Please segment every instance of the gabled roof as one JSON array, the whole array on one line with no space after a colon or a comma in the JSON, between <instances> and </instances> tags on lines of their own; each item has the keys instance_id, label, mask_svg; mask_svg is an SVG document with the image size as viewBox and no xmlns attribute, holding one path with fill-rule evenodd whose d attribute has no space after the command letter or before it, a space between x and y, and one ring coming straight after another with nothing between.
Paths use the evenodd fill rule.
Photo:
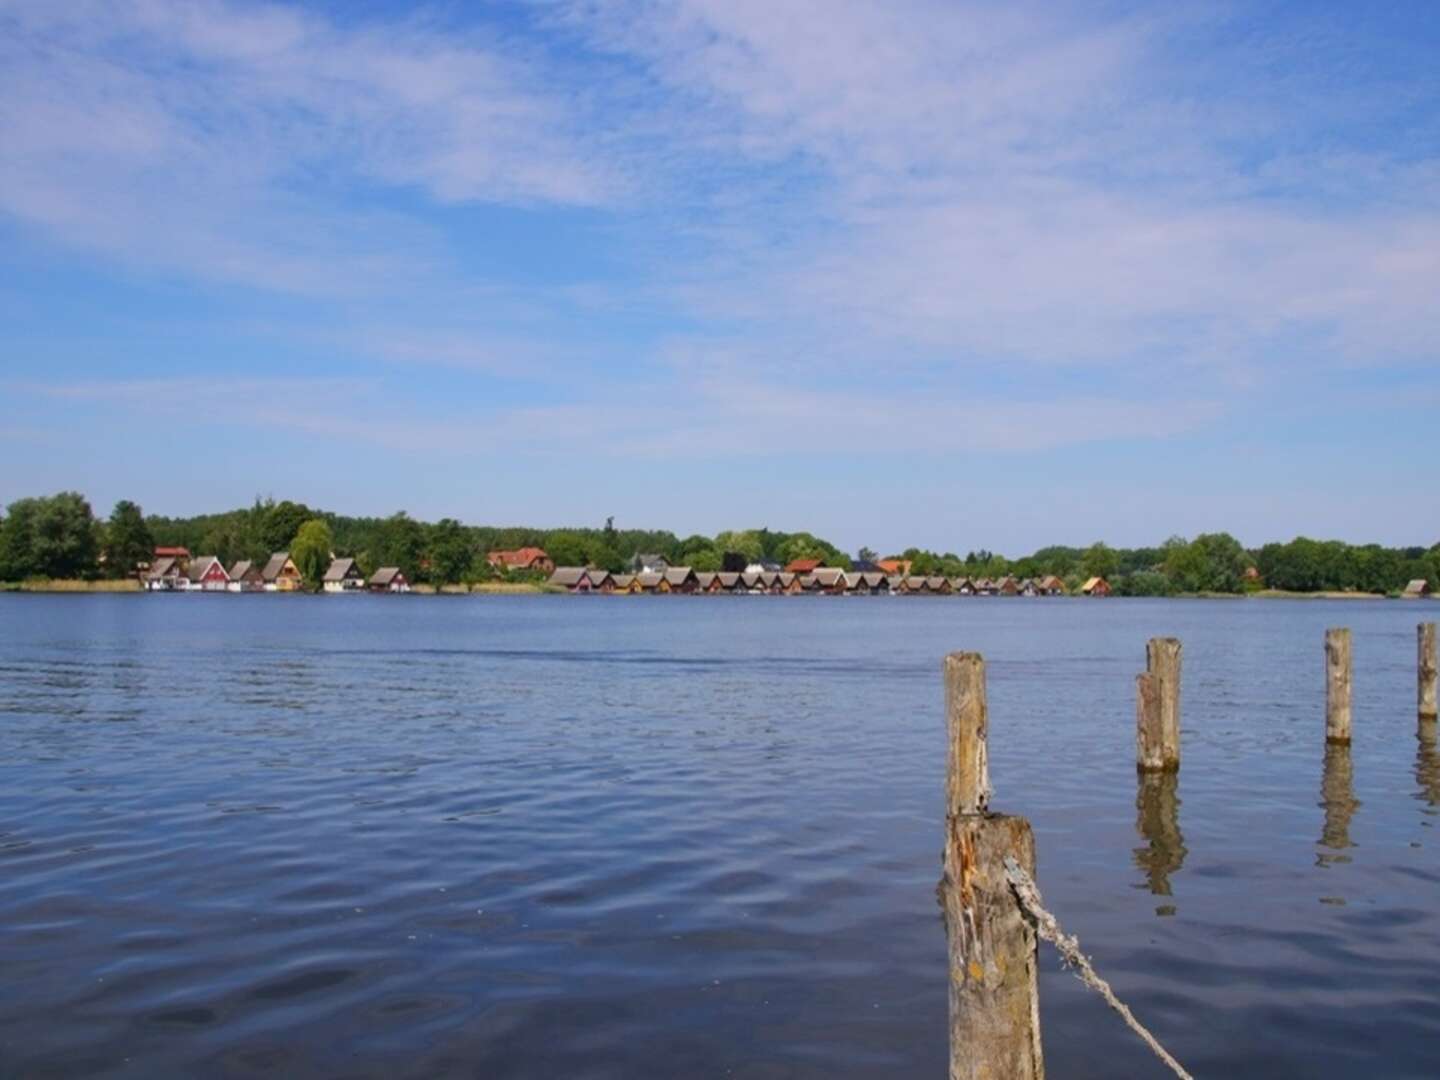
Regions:
<instances>
[{"instance_id":1,"label":"gabled roof","mask_svg":"<svg viewBox=\"0 0 1440 1080\"><path fill-rule=\"evenodd\" d=\"M175 557L161 557L154 562L149 572L148 576L153 579L158 579L173 574L178 574Z\"/></svg>"},{"instance_id":2,"label":"gabled roof","mask_svg":"<svg viewBox=\"0 0 1440 1080\"><path fill-rule=\"evenodd\" d=\"M272 554L262 572L262 576L265 581L273 581L279 578L289 558L288 552L280 552Z\"/></svg>"},{"instance_id":3,"label":"gabled roof","mask_svg":"<svg viewBox=\"0 0 1440 1080\"><path fill-rule=\"evenodd\" d=\"M252 560L239 560L230 568L229 575L232 580L240 580L250 573L253 565Z\"/></svg>"},{"instance_id":4,"label":"gabled roof","mask_svg":"<svg viewBox=\"0 0 1440 1080\"><path fill-rule=\"evenodd\" d=\"M359 577L360 575L353 558L334 558L323 576L323 582L342 582L348 578Z\"/></svg>"},{"instance_id":5,"label":"gabled roof","mask_svg":"<svg viewBox=\"0 0 1440 1080\"><path fill-rule=\"evenodd\" d=\"M1404 594L1410 596L1421 596L1426 594L1430 591L1429 582L1425 579L1414 579L1407 584L1404 590Z\"/></svg>"},{"instance_id":6,"label":"gabled roof","mask_svg":"<svg viewBox=\"0 0 1440 1080\"><path fill-rule=\"evenodd\" d=\"M949 586L949 582L946 577L939 575L934 575L926 578L927 587L933 591L938 591Z\"/></svg>"},{"instance_id":7,"label":"gabled roof","mask_svg":"<svg viewBox=\"0 0 1440 1080\"><path fill-rule=\"evenodd\" d=\"M156 546L153 553L156 558L163 558L165 557L187 559L191 556L188 549L182 546Z\"/></svg>"},{"instance_id":8,"label":"gabled roof","mask_svg":"<svg viewBox=\"0 0 1440 1080\"><path fill-rule=\"evenodd\" d=\"M592 587L596 588L600 588L608 582L613 582L612 576L609 571L602 569L591 568L586 571L587 577Z\"/></svg>"},{"instance_id":9,"label":"gabled roof","mask_svg":"<svg viewBox=\"0 0 1440 1080\"><path fill-rule=\"evenodd\" d=\"M799 558L791 560L784 569L788 572L803 574L812 572L821 566L822 560L811 558Z\"/></svg>"},{"instance_id":10,"label":"gabled roof","mask_svg":"<svg viewBox=\"0 0 1440 1080\"><path fill-rule=\"evenodd\" d=\"M664 578L672 587L682 585L695 577L694 571L689 567L673 567L664 571Z\"/></svg>"},{"instance_id":11,"label":"gabled roof","mask_svg":"<svg viewBox=\"0 0 1440 1080\"><path fill-rule=\"evenodd\" d=\"M634 582L644 589L655 589L666 579L663 573L655 571L644 571L634 575Z\"/></svg>"},{"instance_id":12,"label":"gabled roof","mask_svg":"<svg viewBox=\"0 0 1440 1080\"><path fill-rule=\"evenodd\" d=\"M741 583L747 588L754 588L763 583L764 574L759 572L751 572L747 571L740 575Z\"/></svg>"},{"instance_id":13,"label":"gabled roof","mask_svg":"<svg viewBox=\"0 0 1440 1080\"><path fill-rule=\"evenodd\" d=\"M662 555L654 553L636 553L631 560L632 564L642 567L668 567L669 561Z\"/></svg>"},{"instance_id":14,"label":"gabled roof","mask_svg":"<svg viewBox=\"0 0 1440 1080\"><path fill-rule=\"evenodd\" d=\"M1096 576L1088 579L1082 586L1081 591L1085 593L1089 593L1098 587L1109 587L1104 578Z\"/></svg>"},{"instance_id":15,"label":"gabled roof","mask_svg":"<svg viewBox=\"0 0 1440 1080\"><path fill-rule=\"evenodd\" d=\"M586 580L587 570L582 567L557 567L550 576L547 583L551 585L573 588L579 585L582 581Z\"/></svg>"},{"instance_id":16,"label":"gabled roof","mask_svg":"<svg viewBox=\"0 0 1440 1080\"><path fill-rule=\"evenodd\" d=\"M403 583L406 579L399 567L381 567L369 578L369 584L387 586L398 580Z\"/></svg>"},{"instance_id":17,"label":"gabled roof","mask_svg":"<svg viewBox=\"0 0 1440 1080\"><path fill-rule=\"evenodd\" d=\"M708 589L715 581L719 575L715 572L705 572L696 572L696 579L699 585L703 589Z\"/></svg>"},{"instance_id":18,"label":"gabled roof","mask_svg":"<svg viewBox=\"0 0 1440 1080\"><path fill-rule=\"evenodd\" d=\"M486 559L493 565L501 565L508 568L521 569L532 567L535 563L548 559L547 553L542 548L530 546L512 550L496 550L489 553Z\"/></svg>"},{"instance_id":19,"label":"gabled roof","mask_svg":"<svg viewBox=\"0 0 1440 1080\"><path fill-rule=\"evenodd\" d=\"M628 573L620 573L611 576L611 580L615 588L620 589L628 589L635 579L635 575Z\"/></svg>"},{"instance_id":20,"label":"gabled roof","mask_svg":"<svg viewBox=\"0 0 1440 1080\"><path fill-rule=\"evenodd\" d=\"M818 568L812 572L816 583L823 587L830 588L844 580L846 572L842 569L834 568Z\"/></svg>"},{"instance_id":21,"label":"gabled roof","mask_svg":"<svg viewBox=\"0 0 1440 1080\"><path fill-rule=\"evenodd\" d=\"M212 566L219 565L222 572L224 572L224 568L217 556L202 556L195 559L189 564L188 573L189 580L193 582L200 582Z\"/></svg>"},{"instance_id":22,"label":"gabled roof","mask_svg":"<svg viewBox=\"0 0 1440 1080\"><path fill-rule=\"evenodd\" d=\"M740 574L737 572L720 572L718 575L719 582L722 588L731 589L740 581Z\"/></svg>"}]
</instances>

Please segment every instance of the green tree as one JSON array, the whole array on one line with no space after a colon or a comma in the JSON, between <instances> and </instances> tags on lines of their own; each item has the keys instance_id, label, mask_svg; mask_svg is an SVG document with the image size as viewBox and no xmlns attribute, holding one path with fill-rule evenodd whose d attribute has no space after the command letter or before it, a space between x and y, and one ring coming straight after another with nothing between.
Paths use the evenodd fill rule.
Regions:
<instances>
[{"instance_id":1,"label":"green tree","mask_svg":"<svg viewBox=\"0 0 1440 1080\"><path fill-rule=\"evenodd\" d=\"M323 519L313 518L301 524L289 548L290 556L308 587L316 590L321 586L323 577L330 564L333 540L330 528Z\"/></svg>"},{"instance_id":2,"label":"green tree","mask_svg":"<svg viewBox=\"0 0 1440 1080\"><path fill-rule=\"evenodd\" d=\"M0 559L7 578L41 577L58 578L90 577L96 575L101 532L89 504L82 495L74 492L63 492L53 496L18 500L10 505L0 543Z\"/></svg>"},{"instance_id":3,"label":"green tree","mask_svg":"<svg viewBox=\"0 0 1440 1080\"><path fill-rule=\"evenodd\" d=\"M141 508L130 500L121 500L114 505L105 532L105 563L107 572L116 577L125 577L135 573L139 564L150 560L153 554L154 540Z\"/></svg>"},{"instance_id":4,"label":"green tree","mask_svg":"<svg viewBox=\"0 0 1440 1080\"><path fill-rule=\"evenodd\" d=\"M744 556L748 562L757 562L764 557L764 546L760 534L753 529L743 531L724 531L716 535L713 545L714 550L720 555L727 553L735 553Z\"/></svg>"},{"instance_id":5,"label":"green tree","mask_svg":"<svg viewBox=\"0 0 1440 1080\"><path fill-rule=\"evenodd\" d=\"M1080 560L1080 571L1086 577L1100 577L1108 579L1116 576L1120 568L1120 560L1118 554L1105 543L1097 541L1086 550Z\"/></svg>"},{"instance_id":6,"label":"green tree","mask_svg":"<svg viewBox=\"0 0 1440 1080\"><path fill-rule=\"evenodd\" d=\"M712 572L721 570L723 558L721 553L716 548L706 548L689 552L686 557L686 562L694 570L698 572Z\"/></svg>"},{"instance_id":7,"label":"green tree","mask_svg":"<svg viewBox=\"0 0 1440 1080\"><path fill-rule=\"evenodd\" d=\"M464 527L456 519L444 518L431 528L429 537L428 554L432 576L439 584L454 584L460 582L470 568L474 553Z\"/></svg>"},{"instance_id":8,"label":"green tree","mask_svg":"<svg viewBox=\"0 0 1440 1080\"><path fill-rule=\"evenodd\" d=\"M285 500L280 503L266 506L260 528L261 532L260 538L267 554L289 549L303 524L315 518L314 513L304 505Z\"/></svg>"},{"instance_id":9,"label":"green tree","mask_svg":"<svg viewBox=\"0 0 1440 1080\"><path fill-rule=\"evenodd\" d=\"M423 527L401 510L385 520L378 527L374 545L376 566L392 566L400 568L410 581L420 581L420 565L424 555L425 539Z\"/></svg>"}]
</instances>

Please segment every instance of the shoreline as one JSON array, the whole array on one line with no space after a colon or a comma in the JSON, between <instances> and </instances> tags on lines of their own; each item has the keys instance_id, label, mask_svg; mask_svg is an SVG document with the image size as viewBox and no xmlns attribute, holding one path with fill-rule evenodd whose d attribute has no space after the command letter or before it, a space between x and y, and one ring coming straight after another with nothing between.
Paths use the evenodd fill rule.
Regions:
<instances>
[{"instance_id":1,"label":"shoreline","mask_svg":"<svg viewBox=\"0 0 1440 1080\"><path fill-rule=\"evenodd\" d=\"M950 597L965 600L1043 599L1084 600L1126 600L1149 599L1194 600L1309 600L1381 601L1407 599L1384 594L1335 591L1300 592L1268 589L1250 593L1182 593L1167 597L1137 597L1115 596L1100 598L1077 596L1049 597ZM91 581L72 579L39 580L34 579L18 582L0 582L0 593L147 595L146 591L136 579L102 579ZM509 582L481 582L470 585L460 584L438 586L418 583L410 588L411 595L482 596L532 596L571 595L570 591L541 583ZM322 591L314 593L295 591L292 595L331 595ZM182 595L206 590L175 590ZM231 595L215 590L210 595ZM244 593L239 595L266 595L258 593Z\"/></svg>"}]
</instances>

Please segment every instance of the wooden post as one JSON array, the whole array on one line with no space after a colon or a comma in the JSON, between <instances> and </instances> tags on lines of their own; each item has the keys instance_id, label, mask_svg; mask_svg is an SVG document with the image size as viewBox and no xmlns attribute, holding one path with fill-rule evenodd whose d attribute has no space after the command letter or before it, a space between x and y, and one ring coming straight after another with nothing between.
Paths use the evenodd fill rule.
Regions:
<instances>
[{"instance_id":1,"label":"wooden post","mask_svg":"<svg viewBox=\"0 0 1440 1080\"><path fill-rule=\"evenodd\" d=\"M1351 741L1352 658L1351 633L1348 628L1331 628L1326 631L1325 642L1326 674L1326 741L1331 744L1348 745Z\"/></svg>"},{"instance_id":2,"label":"wooden post","mask_svg":"<svg viewBox=\"0 0 1440 1080\"><path fill-rule=\"evenodd\" d=\"M987 719L984 661L978 654L957 653L947 657L944 664L949 740L947 780L947 823L942 878L938 891L946 925L949 960L950 1076L953 1080L1042 1080L1044 1073L1039 1027L1036 934L1008 883L1003 860L1010 855L1033 877L1035 865L1034 836L1026 818L988 813Z\"/></svg>"},{"instance_id":3,"label":"wooden post","mask_svg":"<svg viewBox=\"0 0 1440 1080\"><path fill-rule=\"evenodd\" d=\"M1433 720L1437 718L1437 662L1436 623L1420 623L1417 628L1418 659L1417 666L1418 696L1418 715L1421 720Z\"/></svg>"},{"instance_id":4,"label":"wooden post","mask_svg":"<svg viewBox=\"0 0 1440 1080\"><path fill-rule=\"evenodd\" d=\"M1136 737L1137 767L1141 772L1178 770L1180 763L1180 695L1181 643L1176 638L1153 638L1147 644L1147 671L1137 677L1137 732Z\"/></svg>"},{"instance_id":5,"label":"wooden post","mask_svg":"<svg viewBox=\"0 0 1440 1080\"><path fill-rule=\"evenodd\" d=\"M986 809L991 792L988 771L988 715L984 659L977 653L952 653L945 658L943 668L949 741L949 758L947 772L947 804L950 813L981 813Z\"/></svg>"}]
</instances>

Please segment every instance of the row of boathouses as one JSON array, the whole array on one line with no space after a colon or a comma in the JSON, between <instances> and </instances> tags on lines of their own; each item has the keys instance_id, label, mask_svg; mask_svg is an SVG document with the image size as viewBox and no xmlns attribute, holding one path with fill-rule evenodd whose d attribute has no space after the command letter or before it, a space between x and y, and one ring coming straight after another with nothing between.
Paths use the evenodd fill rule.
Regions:
<instances>
[{"instance_id":1,"label":"row of boathouses","mask_svg":"<svg viewBox=\"0 0 1440 1080\"><path fill-rule=\"evenodd\" d=\"M239 560L227 569L217 556L191 556L185 548L157 548L155 558L143 578L144 587L149 591L252 592L294 592L303 589L303 576L288 552L276 552L263 564L249 560ZM382 593L403 593L411 591L405 574L397 567L382 567L367 578L352 558L333 558L322 579L322 590L329 593L377 592Z\"/></svg>"},{"instance_id":2,"label":"row of boathouses","mask_svg":"<svg viewBox=\"0 0 1440 1080\"><path fill-rule=\"evenodd\" d=\"M629 594L722 594L789 595L802 594L853 595L1066 596L1067 588L1058 576L1018 579L1008 576L1001 579L887 574L880 572L863 572L821 567L802 573L783 571L707 572L684 567L616 574L591 568L557 567L547 583L572 593ZM1109 596L1111 587L1103 578L1091 577L1079 590L1083 596Z\"/></svg>"}]
</instances>

